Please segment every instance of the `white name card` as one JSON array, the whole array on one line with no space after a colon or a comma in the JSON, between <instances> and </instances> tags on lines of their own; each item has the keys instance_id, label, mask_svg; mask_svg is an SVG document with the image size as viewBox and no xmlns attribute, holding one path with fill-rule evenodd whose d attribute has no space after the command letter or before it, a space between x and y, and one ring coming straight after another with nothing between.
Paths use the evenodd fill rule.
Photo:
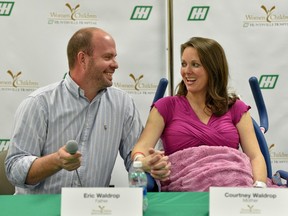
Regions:
<instances>
[{"instance_id":1,"label":"white name card","mask_svg":"<svg viewBox=\"0 0 288 216\"><path fill-rule=\"evenodd\" d=\"M254 215L268 216L277 215L288 215L288 210L287 206L288 200L288 190L284 188L250 188L228 187L211 187L209 193L209 216L235 216Z\"/></svg>"},{"instance_id":2,"label":"white name card","mask_svg":"<svg viewBox=\"0 0 288 216\"><path fill-rule=\"evenodd\" d=\"M97 216L101 215L118 216L143 216L142 207L143 193L142 188L62 188L61 201L61 216Z\"/></svg>"}]
</instances>

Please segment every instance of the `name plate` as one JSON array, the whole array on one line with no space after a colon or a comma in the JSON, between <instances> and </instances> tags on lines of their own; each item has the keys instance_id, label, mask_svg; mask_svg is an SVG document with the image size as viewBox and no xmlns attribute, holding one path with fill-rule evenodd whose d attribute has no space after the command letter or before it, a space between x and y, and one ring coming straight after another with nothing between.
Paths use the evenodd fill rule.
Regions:
<instances>
[{"instance_id":1,"label":"name plate","mask_svg":"<svg viewBox=\"0 0 288 216\"><path fill-rule=\"evenodd\" d=\"M143 216L142 208L143 192L141 188L62 188L61 199L61 216L89 216L94 215L125 216Z\"/></svg>"},{"instance_id":2,"label":"name plate","mask_svg":"<svg viewBox=\"0 0 288 216\"><path fill-rule=\"evenodd\" d=\"M209 193L209 216L228 216L259 215L263 216L282 215L288 215L288 209L286 206L288 202L288 190L284 188L250 188L228 187L211 187Z\"/></svg>"}]
</instances>

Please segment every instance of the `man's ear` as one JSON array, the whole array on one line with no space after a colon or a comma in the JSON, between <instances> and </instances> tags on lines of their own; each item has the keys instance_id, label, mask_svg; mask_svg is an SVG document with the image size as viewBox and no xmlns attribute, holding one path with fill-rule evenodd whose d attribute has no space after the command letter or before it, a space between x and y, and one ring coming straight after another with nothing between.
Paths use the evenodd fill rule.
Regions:
<instances>
[{"instance_id":1,"label":"man's ear","mask_svg":"<svg viewBox=\"0 0 288 216\"><path fill-rule=\"evenodd\" d=\"M81 64L81 67L85 69L86 67L87 61L86 56L84 52L80 51L77 56L77 60L79 64L80 66Z\"/></svg>"}]
</instances>

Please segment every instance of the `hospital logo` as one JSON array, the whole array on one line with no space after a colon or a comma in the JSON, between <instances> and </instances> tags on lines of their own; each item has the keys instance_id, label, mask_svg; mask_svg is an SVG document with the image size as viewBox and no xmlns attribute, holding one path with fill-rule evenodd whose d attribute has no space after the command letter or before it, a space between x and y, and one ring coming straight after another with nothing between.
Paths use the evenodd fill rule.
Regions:
<instances>
[{"instance_id":1,"label":"hospital logo","mask_svg":"<svg viewBox=\"0 0 288 216\"><path fill-rule=\"evenodd\" d=\"M259 6L259 13L253 13L245 14L244 17L243 26L244 28L253 27L287 27L288 25L288 12L282 9L281 7L279 11L276 6L268 7L264 5Z\"/></svg>"},{"instance_id":2,"label":"hospital logo","mask_svg":"<svg viewBox=\"0 0 288 216\"><path fill-rule=\"evenodd\" d=\"M123 90L130 94L135 95L154 95L156 91L158 84L159 83L151 83L146 80L143 74L137 75L130 73L129 76L129 78L123 82L113 82L113 84L114 86Z\"/></svg>"},{"instance_id":3,"label":"hospital logo","mask_svg":"<svg viewBox=\"0 0 288 216\"><path fill-rule=\"evenodd\" d=\"M152 6L135 6L131 16L130 19L131 20L148 20L152 10Z\"/></svg>"},{"instance_id":4,"label":"hospital logo","mask_svg":"<svg viewBox=\"0 0 288 216\"><path fill-rule=\"evenodd\" d=\"M240 209L240 214L261 214L261 209L259 208L255 208L255 206L253 205L248 205Z\"/></svg>"},{"instance_id":5,"label":"hospital logo","mask_svg":"<svg viewBox=\"0 0 288 216\"><path fill-rule=\"evenodd\" d=\"M269 148L268 148L271 160L271 163L277 165L283 164L287 164L288 162L288 152L283 151L281 150L277 150L277 148L276 143L275 145L274 143L270 145Z\"/></svg>"},{"instance_id":6,"label":"hospital logo","mask_svg":"<svg viewBox=\"0 0 288 216\"><path fill-rule=\"evenodd\" d=\"M80 4L72 5L68 3L66 3L64 9L63 7L63 11L51 11L49 14L48 20L48 24L74 24L78 25L80 24L87 25L87 24L91 25L96 25L98 19L95 13L92 11L84 10L86 11L81 10L81 6Z\"/></svg>"},{"instance_id":7,"label":"hospital logo","mask_svg":"<svg viewBox=\"0 0 288 216\"><path fill-rule=\"evenodd\" d=\"M0 139L0 152L3 151L8 150L10 141L9 139Z\"/></svg>"},{"instance_id":8,"label":"hospital logo","mask_svg":"<svg viewBox=\"0 0 288 216\"><path fill-rule=\"evenodd\" d=\"M140 81L144 76L145 75L141 75L137 78L132 74L128 75L132 78L135 83L135 87L134 85L135 90L137 90L138 91L140 87Z\"/></svg>"},{"instance_id":9,"label":"hospital logo","mask_svg":"<svg viewBox=\"0 0 288 216\"><path fill-rule=\"evenodd\" d=\"M273 143L269 145L268 148L269 153L271 153L271 151L275 146L275 144Z\"/></svg>"},{"instance_id":10,"label":"hospital logo","mask_svg":"<svg viewBox=\"0 0 288 216\"><path fill-rule=\"evenodd\" d=\"M260 7L265 11L266 15L266 20L267 22L271 22L273 18L272 19L273 15L272 12L275 8L275 6L273 6L269 9L268 9L263 5Z\"/></svg>"},{"instance_id":11,"label":"hospital logo","mask_svg":"<svg viewBox=\"0 0 288 216\"><path fill-rule=\"evenodd\" d=\"M112 214L112 210L107 208L104 206L98 205L98 209L92 209L91 214L92 215L110 215Z\"/></svg>"},{"instance_id":12,"label":"hospital logo","mask_svg":"<svg viewBox=\"0 0 288 216\"><path fill-rule=\"evenodd\" d=\"M12 80L12 85L13 87L17 87L17 81L22 72L21 71L16 73L17 74L13 74L11 70L8 70L7 72L11 77L13 81Z\"/></svg>"},{"instance_id":13,"label":"hospital logo","mask_svg":"<svg viewBox=\"0 0 288 216\"><path fill-rule=\"evenodd\" d=\"M74 8L68 3L66 3L65 6L67 6L71 13L71 20L76 20L77 16L77 10L80 6L80 4L77 4Z\"/></svg>"},{"instance_id":14,"label":"hospital logo","mask_svg":"<svg viewBox=\"0 0 288 216\"><path fill-rule=\"evenodd\" d=\"M14 2L6 2L0 1L0 16L10 16L11 13L14 5Z\"/></svg>"},{"instance_id":15,"label":"hospital logo","mask_svg":"<svg viewBox=\"0 0 288 216\"><path fill-rule=\"evenodd\" d=\"M187 20L190 21L202 21L206 20L207 14L208 16L209 8L211 7L207 6L195 6L191 8L189 15Z\"/></svg>"},{"instance_id":16,"label":"hospital logo","mask_svg":"<svg viewBox=\"0 0 288 216\"><path fill-rule=\"evenodd\" d=\"M12 70L8 70L7 73L7 79L0 79L0 89L3 91L23 91L27 92L36 90L39 86L38 82L33 81L31 80L27 80L21 79L23 74L21 71L19 71L13 72Z\"/></svg>"},{"instance_id":17,"label":"hospital logo","mask_svg":"<svg viewBox=\"0 0 288 216\"><path fill-rule=\"evenodd\" d=\"M274 89L276 85L279 75L262 75L259 80L259 85L261 89Z\"/></svg>"}]
</instances>

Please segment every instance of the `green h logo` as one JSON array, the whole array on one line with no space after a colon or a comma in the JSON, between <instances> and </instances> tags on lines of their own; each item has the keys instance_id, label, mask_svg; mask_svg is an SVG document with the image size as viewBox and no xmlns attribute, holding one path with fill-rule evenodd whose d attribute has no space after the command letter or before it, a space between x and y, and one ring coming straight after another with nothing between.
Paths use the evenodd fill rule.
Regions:
<instances>
[{"instance_id":1,"label":"green h logo","mask_svg":"<svg viewBox=\"0 0 288 216\"><path fill-rule=\"evenodd\" d=\"M211 7L207 6L194 6L196 7L192 7L189 15L187 20L189 21L193 20L191 21L201 21L205 20L208 14L209 8Z\"/></svg>"},{"instance_id":2,"label":"green h logo","mask_svg":"<svg viewBox=\"0 0 288 216\"><path fill-rule=\"evenodd\" d=\"M149 17L152 10L152 6L135 6L132 14L130 18L130 20L148 20Z\"/></svg>"},{"instance_id":3,"label":"green h logo","mask_svg":"<svg viewBox=\"0 0 288 216\"><path fill-rule=\"evenodd\" d=\"M14 5L14 2L6 2L0 1L0 16L10 16L11 13Z\"/></svg>"},{"instance_id":4,"label":"green h logo","mask_svg":"<svg viewBox=\"0 0 288 216\"><path fill-rule=\"evenodd\" d=\"M259 84L260 88L263 89L274 89L276 85L278 78L279 75L263 75L260 77Z\"/></svg>"},{"instance_id":5,"label":"green h logo","mask_svg":"<svg viewBox=\"0 0 288 216\"><path fill-rule=\"evenodd\" d=\"M8 139L0 139L0 152L3 151L7 150L9 147L10 140Z\"/></svg>"}]
</instances>

